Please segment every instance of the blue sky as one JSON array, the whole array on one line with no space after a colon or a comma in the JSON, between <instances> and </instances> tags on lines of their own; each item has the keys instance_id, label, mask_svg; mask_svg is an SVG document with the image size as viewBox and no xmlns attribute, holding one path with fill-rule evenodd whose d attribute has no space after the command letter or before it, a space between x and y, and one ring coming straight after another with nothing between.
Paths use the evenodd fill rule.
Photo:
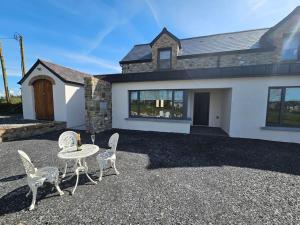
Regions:
<instances>
[{"instance_id":1,"label":"blue sky","mask_svg":"<svg viewBox=\"0 0 300 225\"><path fill-rule=\"evenodd\" d=\"M0 37L12 37L14 33L18 32L24 36L26 68L28 70L38 58L46 60L92 74L99 74L120 72L119 62L135 44L149 43L161 30L165 26L179 38L189 37L259 28L271 27L292 11L300 2L295 0L216 0L212 1L194 0L82 0L30 0L26 1L20 0L1 1L0 26ZM19 50L17 41L10 39L0 39L5 57L9 83L9 88L12 93L19 93L19 86L17 82L21 79L20 59ZM0 96L4 94L3 82L1 73L0 84Z\"/></svg>"}]
</instances>

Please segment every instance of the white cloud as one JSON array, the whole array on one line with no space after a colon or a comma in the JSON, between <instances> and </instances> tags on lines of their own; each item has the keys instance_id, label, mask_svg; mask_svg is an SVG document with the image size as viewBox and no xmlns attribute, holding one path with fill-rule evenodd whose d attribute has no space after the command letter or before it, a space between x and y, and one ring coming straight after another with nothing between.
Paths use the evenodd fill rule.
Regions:
<instances>
[{"instance_id":1,"label":"white cloud","mask_svg":"<svg viewBox=\"0 0 300 225\"><path fill-rule=\"evenodd\" d=\"M249 0L248 5L249 3L250 8L248 9L252 12L256 11L264 6L268 1L269 0Z\"/></svg>"},{"instance_id":2,"label":"white cloud","mask_svg":"<svg viewBox=\"0 0 300 225\"><path fill-rule=\"evenodd\" d=\"M115 72L120 72L121 70L120 66L116 63L115 62L113 63L110 61L94 56L90 56L82 54L71 52L63 52L64 51L60 52L61 57L62 56L72 60L73 61L77 63L84 64L92 65L103 68L111 70ZM98 72L97 72L95 73L100 73Z\"/></svg>"},{"instance_id":3,"label":"white cloud","mask_svg":"<svg viewBox=\"0 0 300 225\"><path fill-rule=\"evenodd\" d=\"M157 9L156 11L155 7L151 1L152 0L145 0L146 4L148 7L158 27L162 27L161 25L160 18L159 20Z\"/></svg>"},{"instance_id":4,"label":"white cloud","mask_svg":"<svg viewBox=\"0 0 300 225\"><path fill-rule=\"evenodd\" d=\"M111 24L110 26L106 28L99 31L94 39L90 40L86 43L89 47L88 48L85 52L87 54L91 53L94 50L101 44L105 37L109 35L114 29L116 26L116 24Z\"/></svg>"}]
</instances>

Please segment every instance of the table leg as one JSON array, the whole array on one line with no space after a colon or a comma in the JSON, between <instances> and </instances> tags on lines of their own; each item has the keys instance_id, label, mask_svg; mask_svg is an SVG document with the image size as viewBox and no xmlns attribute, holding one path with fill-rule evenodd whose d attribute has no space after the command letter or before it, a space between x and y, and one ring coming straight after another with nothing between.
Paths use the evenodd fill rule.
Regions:
<instances>
[{"instance_id":1,"label":"table leg","mask_svg":"<svg viewBox=\"0 0 300 225\"><path fill-rule=\"evenodd\" d=\"M92 183L97 184L97 182L92 179L88 174L88 167L86 162L84 158L83 160L83 164L85 173L88 178Z\"/></svg>"},{"instance_id":2,"label":"table leg","mask_svg":"<svg viewBox=\"0 0 300 225\"><path fill-rule=\"evenodd\" d=\"M72 195L74 195L76 188L77 188L80 174L81 171L85 173L88 178L92 183L96 184L98 183L93 180L92 179L88 174L88 167L86 162L85 159L82 159L82 163L81 160L78 160L76 163L76 167L77 167L75 171L76 177L77 175L76 182L74 189L72 191ZM73 174L72 177L74 176Z\"/></svg>"},{"instance_id":3,"label":"table leg","mask_svg":"<svg viewBox=\"0 0 300 225\"><path fill-rule=\"evenodd\" d=\"M76 175L76 169L78 168L79 160L76 160L75 164L73 166L72 171L74 171L74 174L73 172L72 176L69 177L61 181L64 182L70 180Z\"/></svg>"},{"instance_id":4,"label":"table leg","mask_svg":"<svg viewBox=\"0 0 300 225\"><path fill-rule=\"evenodd\" d=\"M72 195L74 195L76 189L78 184L79 178L80 167L78 167L75 172L76 176L77 176L76 181L76 183L74 189L72 191Z\"/></svg>"}]
</instances>

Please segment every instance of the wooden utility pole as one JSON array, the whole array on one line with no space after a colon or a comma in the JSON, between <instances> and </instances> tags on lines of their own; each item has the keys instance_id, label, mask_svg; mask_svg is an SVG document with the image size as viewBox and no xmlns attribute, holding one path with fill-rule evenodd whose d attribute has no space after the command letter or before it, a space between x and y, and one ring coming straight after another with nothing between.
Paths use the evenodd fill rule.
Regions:
<instances>
[{"instance_id":1,"label":"wooden utility pole","mask_svg":"<svg viewBox=\"0 0 300 225\"><path fill-rule=\"evenodd\" d=\"M0 42L0 57L2 72L4 84L4 89L6 98L6 102L9 103L10 103L10 98L8 86L7 77L5 65L2 49L2 46Z\"/></svg>"},{"instance_id":2,"label":"wooden utility pole","mask_svg":"<svg viewBox=\"0 0 300 225\"><path fill-rule=\"evenodd\" d=\"M25 76L26 71L25 66L24 51L23 40L23 36L18 33L15 33L14 38L18 41L20 46L21 62L22 77Z\"/></svg>"}]
</instances>

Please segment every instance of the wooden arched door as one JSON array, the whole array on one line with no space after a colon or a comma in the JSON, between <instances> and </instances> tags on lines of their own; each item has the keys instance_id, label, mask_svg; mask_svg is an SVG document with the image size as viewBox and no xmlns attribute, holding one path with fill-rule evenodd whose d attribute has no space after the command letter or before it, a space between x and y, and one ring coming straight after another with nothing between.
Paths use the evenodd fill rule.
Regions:
<instances>
[{"instance_id":1,"label":"wooden arched door","mask_svg":"<svg viewBox=\"0 0 300 225\"><path fill-rule=\"evenodd\" d=\"M52 120L54 119L53 98L53 92L52 85L51 81L50 81L46 79L41 79L34 81L33 85L34 91L35 109L36 115L36 119L43 120Z\"/></svg>"}]
</instances>

